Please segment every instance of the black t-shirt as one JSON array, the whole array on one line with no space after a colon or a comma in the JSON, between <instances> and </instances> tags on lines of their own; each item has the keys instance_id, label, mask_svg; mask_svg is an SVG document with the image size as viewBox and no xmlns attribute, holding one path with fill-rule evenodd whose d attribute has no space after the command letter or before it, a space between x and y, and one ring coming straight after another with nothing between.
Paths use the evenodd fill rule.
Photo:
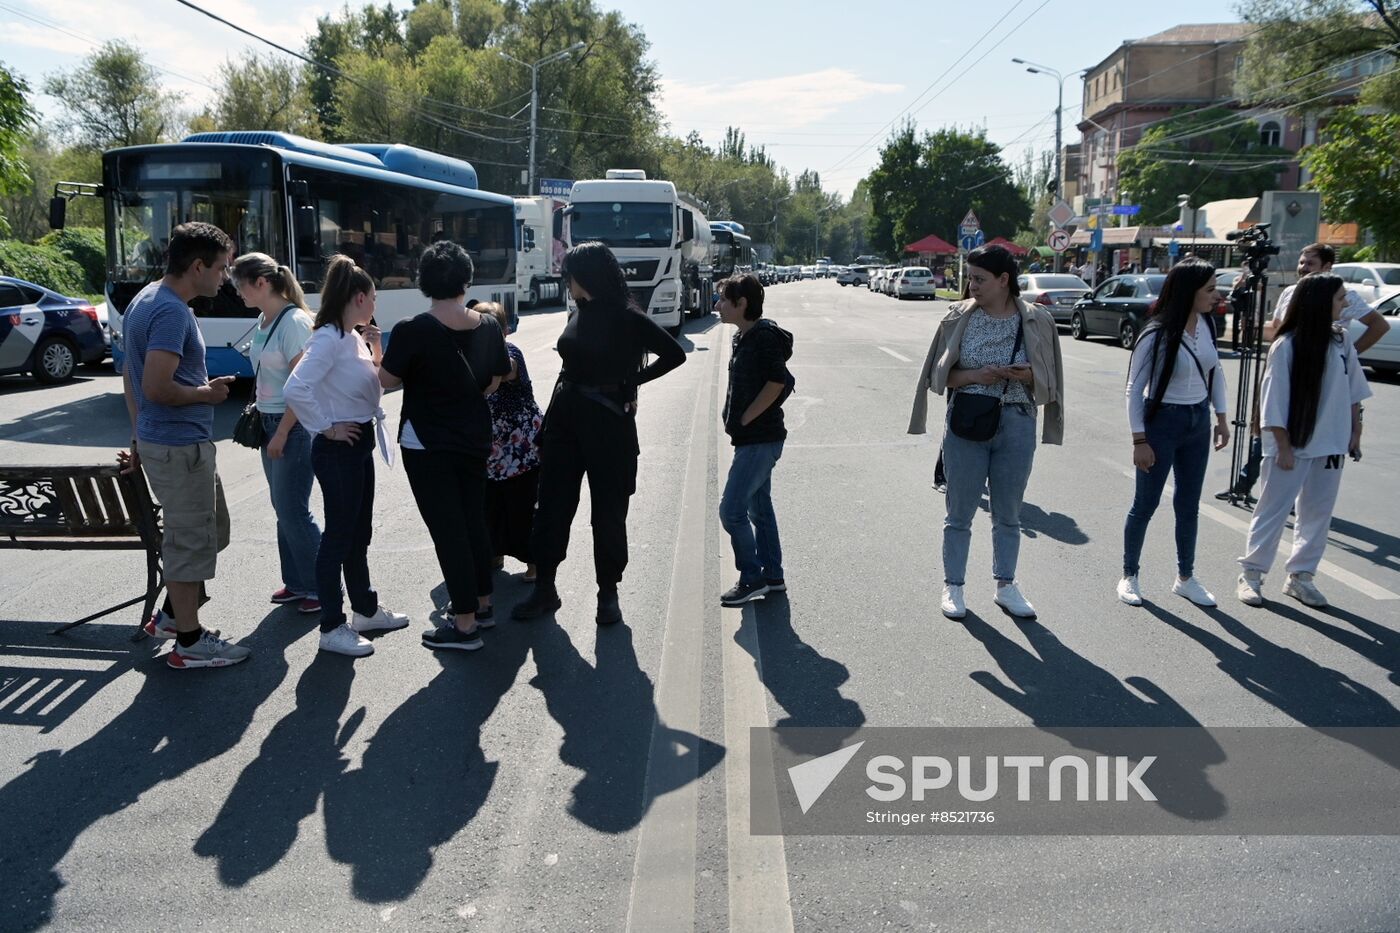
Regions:
<instances>
[{"instance_id":1,"label":"black t-shirt","mask_svg":"<svg viewBox=\"0 0 1400 933\"><path fill-rule=\"evenodd\" d=\"M488 455L492 444L492 422L486 399L482 394L494 377L507 375L511 369L504 338L497 321L490 315L481 315L479 326L469 330L453 330L426 312L394 326L382 362L382 369L403 380L405 396L402 411L402 422L411 422L414 433L425 449Z\"/></svg>"},{"instance_id":2,"label":"black t-shirt","mask_svg":"<svg viewBox=\"0 0 1400 933\"><path fill-rule=\"evenodd\" d=\"M614 393L623 401L636 400L636 387L661 376L686 362L685 350L662 327L644 315L625 307L612 307L601 301L585 300L569 318L557 342L565 379L578 384L594 386L620 386ZM657 358L643 368L643 356L648 352Z\"/></svg>"}]
</instances>

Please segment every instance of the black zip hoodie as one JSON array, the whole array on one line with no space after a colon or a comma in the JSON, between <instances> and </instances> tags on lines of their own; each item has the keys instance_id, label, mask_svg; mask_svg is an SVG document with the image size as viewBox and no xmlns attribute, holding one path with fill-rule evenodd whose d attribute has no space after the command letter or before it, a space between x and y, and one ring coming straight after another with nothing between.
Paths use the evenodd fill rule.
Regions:
<instances>
[{"instance_id":1,"label":"black zip hoodie","mask_svg":"<svg viewBox=\"0 0 1400 933\"><path fill-rule=\"evenodd\" d=\"M793 354L793 335L766 318L761 318L746 332L738 331L733 338L728 389L723 417L725 429L734 447L785 440L787 434L781 406L796 384L786 364ZM780 382L788 387L778 400L748 425L740 425L743 415L765 385L770 382Z\"/></svg>"}]
</instances>

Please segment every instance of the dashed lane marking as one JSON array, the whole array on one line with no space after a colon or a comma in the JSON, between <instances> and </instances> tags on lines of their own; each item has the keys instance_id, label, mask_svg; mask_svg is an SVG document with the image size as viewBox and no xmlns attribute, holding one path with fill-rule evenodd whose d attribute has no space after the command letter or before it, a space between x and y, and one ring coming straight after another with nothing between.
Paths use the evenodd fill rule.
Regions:
<instances>
[{"instance_id":1,"label":"dashed lane marking","mask_svg":"<svg viewBox=\"0 0 1400 933\"><path fill-rule=\"evenodd\" d=\"M892 357L902 362L909 363L913 362L913 360L885 346L878 346L877 348Z\"/></svg>"}]
</instances>

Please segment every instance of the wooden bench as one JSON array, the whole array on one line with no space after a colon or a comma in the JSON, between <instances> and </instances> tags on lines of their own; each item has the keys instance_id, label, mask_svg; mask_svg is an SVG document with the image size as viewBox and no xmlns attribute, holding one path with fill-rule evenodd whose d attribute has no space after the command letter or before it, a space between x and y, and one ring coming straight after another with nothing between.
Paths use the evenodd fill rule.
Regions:
<instances>
[{"instance_id":1,"label":"wooden bench","mask_svg":"<svg viewBox=\"0 0 1400 933\"><path fill-rule=\"evenodd\" d=\"M158 506L154 503L143 473L121 474L118 464L95 466L0 466L0 549L65 550L141 550L146 552L147 582L144 594L59 627L54 635L142 602L143 609L133 641L145 636L142 627L151 614L164 584L161 563L162 534Z\"/></svg>"}]
</instances>

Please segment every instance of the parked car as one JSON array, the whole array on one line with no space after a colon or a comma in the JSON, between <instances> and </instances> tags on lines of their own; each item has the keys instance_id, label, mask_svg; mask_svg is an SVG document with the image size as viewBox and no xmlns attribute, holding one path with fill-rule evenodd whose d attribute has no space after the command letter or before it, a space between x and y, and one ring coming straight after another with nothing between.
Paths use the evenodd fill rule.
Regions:
<instances>
[{"instance_id":1,"label":"parked car","mask_svg":"<svg viewBox=\"0 0 1400 933\"><path fill-rule=\"evenodd\" d=\"M816 266L805 265L801 267L800 278L803 280L808 280L816 277Z\"/></svg>"},{"instance_id":2,"label":"parked car","mask_svg":"<svg viewBox=\"0 0 1400 933\"><path fill-rule=\"evenodd\" d=\"M1229 267L1216 270L1215 276L1217 293L1223 298L1227 300L1238 276L1243 273L1244 269L1237 267Z\"/></svg>"},{"instance_id":3,"label":"parked car","mask_svg":"<svg viewBox=\"0 0 1400 933\"><path fill-rule=\"evenodd\" d=\"M872 285L872 290L876 291L881 294L890 295L889 287L894 276L898 274L900 267L891 266L887 266L880 271L878 283Z\"/></svg>"},{"instance_id":4,"label":"parked car","mask_svg":"<svg viewBox=\"0 0 1400 933\"><path fill-rule=\"evenodd\" d=\"M1045 306L1051 313L1057 324L1066 324L1070 322L1075 304L1091 292L1090 286L1079 276L1068 274L1041 274L1020 275L1017 281L1023 298L1029 302Z\"/></svg>"},{"instance_id":5,"label":"parked car","mask_svg":"<svg viewBox=\"0 0 1400 933\"><path fill-rule=\"evenodd\" d=\"M94 366L101 364L107 353L96 308L84 299L68 297L38 285L12 277L0 276L0 374L29 373L40 383L54 384L71 380L79 362Z\"/></svg>"},{"instance_id":6,"label":"parked car","mask_svg":"<svg viewBox=\"0 0 1400 933\"><path fill-rule=\"evenodd\" d=\"M1160 294L1167 275L1159 274L1130 274L1111 277L1100 284L1091 294L1074 305L1070 322L1071 332L1075 339L1084 340L1092 336L1114 336L1122 347L1130 349L1145 325L1150 308Z\"/></svg>"},{"instance_id":7,"label":"parked car","mask_svg":"<svg viewBox=\"0 0 1400 933\"><path fill-rule=\"evenodd\" d=\"M1359 357L1362 364L1369 367L1375 372L1393 375L1400 372L1400 292L1389 297L1373 303L1373 308L1384 316L1390 325L1390 329L1382 336L1380 340ZM1366 330L1365 324L1354 320L1347 323L1353 342Z\"/></svg>"},{"instance_id":8,"label":"parked car","mask_svg":"<svg viewBox=\"0 0 1400 933\"><path fill-rule=\"evenodd\" d=\"M844 269L838 274L837 279L838 284L845 286L849 285L854 286L867 285L869 281L870 271L868 267L860 266L852 266Z\"/></svg>"},{"instance_id":9,"label":"parked car","mask_svg":"<svg viewBox=\"0 0 1400 933\"><path fill-rule=\"evenodd\" d=\"M926 298L932 300L936 298L936 291L933 281L931 270L925 267L906 267L899 272L893 283L892 290L895 297L901 300L916 297Z\"/></svg>"},{"instance_id":10,"label":"parked car","mask_svg":"<svg viewBox=\"0 0 1400 933\"><path fill-rule=\"evenodd\" d=\"M903 266L892 266L882 284L882 293L892 296L894 293L894 285L902 271Z\"/></svg>"},{"instance_id":11,"label":"parked car","mask_svg":"<svg viewBox=\"0 0 1400 933\"><path fill-rule=\"evenodd\" d=\"M1342 278L1347 288L1357 293L1368 303L1374 303L1400 293L1400 263L1338 263L1333 266L1332 272Z\"/></svg>"}]
</instances>

